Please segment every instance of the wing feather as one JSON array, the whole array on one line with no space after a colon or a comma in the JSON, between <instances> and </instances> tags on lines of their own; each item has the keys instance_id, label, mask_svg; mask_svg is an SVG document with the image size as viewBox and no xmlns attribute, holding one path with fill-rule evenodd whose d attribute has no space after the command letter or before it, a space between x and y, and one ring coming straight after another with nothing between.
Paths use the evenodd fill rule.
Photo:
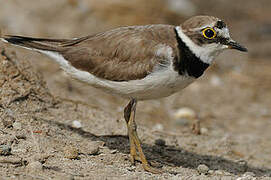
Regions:
<instances>
[{"instance_id":1,"label":"wing feather","mask_svg":"<svg viewBox=\"0 0 271 180\"><path fill-rule=\"evenodd\" d=\"M177 56L176 40L173 26L165 25L150 25L148 26L143 26L123 27L92 36L70 47L68 47L63 51L61 53L65 59L71 63L76 68L89 72L97 77L114 81L126 81L144 78L153 71L156 65L160 65L165 66L165 64L169 63L168 52L163 52L157 53L158 49L161 48L161 45L171 47L173 52L172 56Z\"/></svg>"}]
</instances>

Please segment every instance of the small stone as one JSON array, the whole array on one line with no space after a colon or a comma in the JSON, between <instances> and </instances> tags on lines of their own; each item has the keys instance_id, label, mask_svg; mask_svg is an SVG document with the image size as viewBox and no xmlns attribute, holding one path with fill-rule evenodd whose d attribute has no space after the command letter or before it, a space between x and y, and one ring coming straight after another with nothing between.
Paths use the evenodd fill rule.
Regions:
<instances>
[{"instance_id":1,"label":"small stone","mask_svg":"<svg viewBox=\"0 0 271 180\"><path fill-rule=\"evenodd\" d=\"M8 116L7 118L6 116L6 118L2 120L2 122L5 128L9 128L12 127L14 120L13 118Z\"/></svg>"},{"instance_id":2,"label":"small stone","mask_svg":"<svg viewBox=\"0 0 271 180\"><path fill-rule=\"evenodd\" d=\"M0 163L15 164L23 164L22 159L17 157L0 157Z\"/></svg>"},{"instance_id":3,"label":"small stone","mask_svg":"<svg viewBox=\"0 0 271 180\"><path fill-rule=\"evenodd\" d=\"M33 162L37 161L43 164L50 156L49 154L44 154L36 153L38 154L34 154L33 156L30 157L32 158L28 158L30 159L27 161L32 162Z\"/></svg>"},{"instance_id":4,"label":"small stone","mask_svg":"<svg viewBox=\"0 0 271 180\"><path fill-rule=\"evenodd\" d=\"M78 128L82 128L82 126L81 122L80 122L76 120L75 119L72 123L72 127L80 129Z\"/></svg>"},{"instance_id":5,"label":"small stone","mask_svg":"<svg viewBox=\"0 0 271 180\"><path fill-rule=\"evenodd\" d=\"M190 124L190 120L183 118L179 119L176 119L175 124L176 122L176 125L184 126L188 126Z\"/></svg>"},{"instance_id":6,"label":"small stone","mask_svg":"<svg viewBox=\"0 0 271 180\"><path fill-rule=\"evenodd\" d=\"M224 171L220 170L216 170L214 173L214 175L220 175L218 176L225 175Z\"/></svg>"},{"instance_id":7,"label":"small stone","mask_svg":"<svg viewBox=\"0 0 271 180\"><path fill-rule=\"evenodd\" d=\"M165 146L166 144L165 140L161 139L157 139L156 141L155 139L155 145L160 146Z\"/></svg>"},{"instance_id":8,"label":"small stone","mask_svg":"<svg viewBox=\"0 0 271 180\"><path fill-rule=\"evenodd\" d=\"M12 148L12 149L11 153L14 154L26 154L27 153L27 149L20 148L16 149L18 148Z\"/></svg>"},{"instance_id":9,"label":"small stone","mask_svg":"<svg viewBox=\"0 0 271 180\"><path fill-rule=\"evenodd\" d=\"M252 172L247 172L242 175L244 176L248 176L255 177L255 174Z\"/></svg>"},{"instance_id":10,"label":"small stone","mask_svg":"<svg viewBox=\"0 0 271 180\"><path fill-rule=\"evenodd\" d=\"M24 133L20 132L21 133L18 133L15 135L17 139L26 139L26 135Z\"/></svg>"},{"instance_id":11,"label":"small stone","mask_svg":"<svg viewBox=\"0 0 271 180\"><path fill-rule=\"evenodd\" d=\"M179 109L173 114L173 116L175 120L182 119L191 119L189 120L194 119L196 118L196 114L195 111L190 108L184 107Z\"/></svg>"},{"instance_id":12,"label":"small stone","mask_svg":"<svg viewBox=\"0 0 271 180\"><path fill-rule=\"evenodd\" d=\"M237 178L237 180L256 180L255 175L253 172L248 172L244 173L241 177Z\"/></svg>"},{"instance_id":13,"label":"small stone","mask_svg":"<svg viewBox=\"0 0 271 180\"><path fill-rule=\"evenodd\" d=\"M43 167L43 165L38 161L34 161L36 162L31 162L25 167L30 171L34 172L38 171L42 171Z\"/></svg>"},{"instance_id":14,"label":"small stone","mask_svg":"<svg viewBox=\"0 0 271 180\"><path fill-rule=\"evenodd\" d=\"M213 170L209 170L208 173L212 175L212 173L213 175L215 171Z\"/></svg>"},{"instance_id":15,"label":"small stone","mask_svg":"<svg viewBox=\"0 0 271 180\"><path fill-rule=\"evenodd\" d=\"M222 85L223 84L221 78L217 76L215 76L215 75L211 77L210 80L210 84L215 87L218 87Z\"/></svg>"},{"instance_id":16,"label":"small stone","mask_svg":"<svg viewBox=\"0 0 271 180\"><path fill-rule=\"evenodd\" d=\"M21 130L22 128L22 124L20 122L17 122L13 123L13 128L16 130Z\"/></svg>"},{"instance_id":17,"label":"small stone","mask_svg":"<svg viewBox=\"0 0 271 180\"><path fill-rule=\"evenodd\" d=\"M207 166L204 164L200 164L197 168L197 169L200 174L207 174L209 170L208 166Z\"/></svg>"},{"instance_id":18,"label":"small stone","mask_svg":"<svg viewBox=\"0 0 271 180\"><path fill-rule=\"evenodd\" d=\"M220 180L232 180L234 179L230 176L223 176L223 178L222 176Z\"/></svg>"},{"instance_id":19,"label":"small stone","mask_svg":"<svg viewBox=\"0 0 271 180\"><path fill-rule=\"evenodd\" d=\"M11 153L11 147L8 145L0 145L0 155L5 156L12 154Z\"/></svg>"},{"instance_id":20,"label":"small stone","mask_svg":"<svg viewBox=\"0 0 271 180\"><path fill-rule=\"evenodd\" d=\"M118 151L115 149L109 152L112 154L114 154Z\"/></svg>"},{"instance_id":21,"label":"small stone","mask_svg":"<svg viewBox=\"0 0 271 180\"><path fill-rule=\"evenodd\" d=\"M97 155L99 153L100 147L99 149L100 143L98 142L88 142L90 143L83 144L81 145L80 150L81 153L89 155Z\"/></svg>"},{"instance_id":22,"label":"small stone","mask_svg":"<svg viewBox=\"0 0 271 180\"><path fill-rule=\"evenodd\" d=\"M237 160L239 161L235 161L237 162L239 166L238 167L239 171L241 171L246 172L248 167L247 162L244 160Z\"/></svg>"},{"instance_id":23,"label":"small stone","mask_svg":"<svg viewBox=\"0 0 271 180\"><path fill-rule=\"evenodd\" d=\"M161 131L165 128L164 127L162 124L158 123L154 125L152 129L152 131Z\"/></svg>"},{"instance_id":24,"label":"small stone","mask_svg":"<svg viewBox=\"0 0 271 180\"><path fill-rule=\"evenodd\" d=\"M201 128L200 129L201 134L207 134L208 133L208 129L203 127Z\"/></svg>"},{"instance_id":25,"label":"small stone","mask_svg":"<svg viewBox=\"0 0 271 180\"><path fill-rule=\"evenodd\" d=\"M69 146L65 148L64 151L64 157L70 159L77 159L79 154L78 151L78 149L74 147L70 146Z\"/></svg>"}]
</instances>

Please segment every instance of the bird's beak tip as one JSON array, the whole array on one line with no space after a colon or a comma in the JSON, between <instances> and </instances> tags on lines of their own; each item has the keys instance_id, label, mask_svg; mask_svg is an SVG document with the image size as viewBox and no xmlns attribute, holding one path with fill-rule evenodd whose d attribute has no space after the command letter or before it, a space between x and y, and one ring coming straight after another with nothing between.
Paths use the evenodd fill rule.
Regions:
<instances>
[{"instance_id":1,"label":"bird's beak tip","mask_svg":"<svg viewBox=\"0 0 271 180\"><path fill-rule=\"evenodd\" d=\"M244 52L248 52L248 49L242 45L238 43L235 41L232 40L227 43L229 44L227 44L229 49L234 49Z\"/></svg>"}]
</instances>

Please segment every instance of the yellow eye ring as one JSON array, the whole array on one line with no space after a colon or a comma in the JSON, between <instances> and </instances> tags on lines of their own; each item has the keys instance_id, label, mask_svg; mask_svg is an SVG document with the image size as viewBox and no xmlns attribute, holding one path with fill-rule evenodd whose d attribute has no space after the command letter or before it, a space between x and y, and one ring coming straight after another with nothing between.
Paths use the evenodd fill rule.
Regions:
<instances>
[{"instance_id":1,"label":"yellow eye ring","mask_svg":"<svg viewBox=\"0 0 271 180\"><path fill-rule=\"evenodd\" d=\"M216 35L217 35L215 30L212 28L208 28L210 27L206 28L202 31L203 36L208 39L212 39L216 37Z\"/></svg>"}]
</instances>

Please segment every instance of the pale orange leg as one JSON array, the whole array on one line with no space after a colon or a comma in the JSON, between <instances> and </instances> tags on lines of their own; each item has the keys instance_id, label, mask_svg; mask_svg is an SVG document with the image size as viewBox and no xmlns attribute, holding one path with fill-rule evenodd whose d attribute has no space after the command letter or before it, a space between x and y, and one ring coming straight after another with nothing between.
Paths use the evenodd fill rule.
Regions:
<instances>
[{"instance_id":1,"label":"pale orange leg","mask_svg":"<svg viewBox=\"0 0 271 180\"><path fill-rule=\"evenodd\" d=\"M141 144L137 134L137 127L135 122L135 118L137 101L138 100L132 99L126 107L125 106L124 113L124 117L126 121L128 130L128 133L130 145L130 159L132 164L135 164L135 160L141 161L142 165L144 169L145 170L152 173L162 173L162 171L160 171L151 167L148 162L145 156L141 147ZM131 114L131 113L133 113L132 117Z\"/></svg>"}]
</instances>

